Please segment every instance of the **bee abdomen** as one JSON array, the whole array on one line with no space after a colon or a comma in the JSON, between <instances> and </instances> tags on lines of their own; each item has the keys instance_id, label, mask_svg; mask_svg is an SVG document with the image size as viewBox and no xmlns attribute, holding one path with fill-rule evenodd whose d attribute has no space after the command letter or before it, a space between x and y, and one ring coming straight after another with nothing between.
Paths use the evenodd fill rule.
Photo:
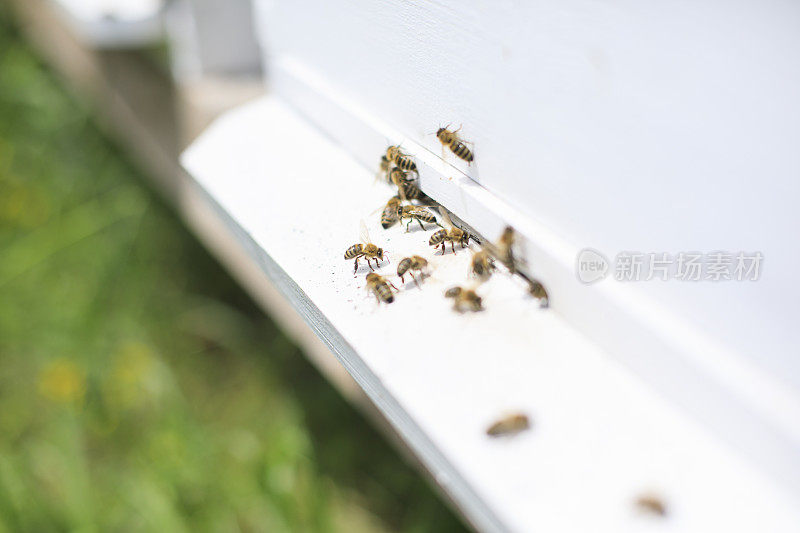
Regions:
<instances>
[{"instance_id":1,"label":"bee abdomen","mask_svg":"<svg viewBox=\"0 0 800 533\"><path fill-rule=\"evenodd\" d=\"M416 218L417 218L423 221L431 223L436 223L436 218L432 213L425 211L419 211L415 213Z\"/></svg>"},{"instance_id":2,"label":"bee abdomen","mask_svg":"<svg viewBox=\"0 0 800 533\"><path fill-rule=\"evenodd\" d=\"M450 145L451 150L455 155L463 160L470 162L473 161L473 155L465 143L455 140Z\"/></svg>"},{"instance_id":3,"label":"bee abdomen","mask_svg":"<svg viewBox=\"0 0 800 533\"><path fill-rule=\"evenodd\" d=\"M387 303L392 303L394 299L394 296L390 287L386 283L382 283L375 286L375 291L377 295L378 295L379 299Z\"/></svg>"},{"instance_id":4,"label":"bee abdomen","mask_svg":"<svg viewBox=\"0 0 800 533\"><path fill-rule=\"evenodd\" d=\"M402 277L412 266L413 262L411 258L404 258L398 265L397 271L397 275Z\"/></svg>"},{"instance_id":5,"label":"bee abdomen","mask_svg":"<svg viewBox=\"0 0 800 533\"><path fill-rule=\"evenodd\" d=\"M353 259L358 256L363 255L363 248L362 244L355 244L346 250L344 255L344 259Z\"/></svg>"},{"instance_id":6,"label":"bee abdomen","mask_svg":"<svg viewBox=\"0 0 800 533\"><path fill-rule=\"evenodd\" d=\"M419 199L421 195L421 191L419 189L415 184L410 181L403 181L400 186L402 189L406 199L410 200Z\"/></svg>"},{"instance_id":7,"label":"bee abdomen","mask_svg":"<svg viewBox=\"0 0 800 533\"><path fill-rule=\"evenodd\" d=\"M398 155L395 159L395 164L402 169L408 171L416 171L417 169L415 162L409 157L405 156Z\"/></svg>"},{"instance_id":8,"label":"bee abdomen","mask_svg":"<svg viewBox=\"0 0 800 533\"><path fill-rule=\"evenodd\" d=\"M436 232L430 237L429 241L429 245L433 246L441 243L446 240L447 236L447 230L442 229Z\"/></svg>"},{"instance_id":9,"label":"bee abdomen","mask_svg":"<svg viewBox=\"0 0 800 533\"><path fill-rule=\"evenodd\" d=\"M382 214L381 220L381 224L384 229L387 229L397 222L397 210L395 206L391 205L392 206L387 205Z\"/></svg>"}]
</instances>

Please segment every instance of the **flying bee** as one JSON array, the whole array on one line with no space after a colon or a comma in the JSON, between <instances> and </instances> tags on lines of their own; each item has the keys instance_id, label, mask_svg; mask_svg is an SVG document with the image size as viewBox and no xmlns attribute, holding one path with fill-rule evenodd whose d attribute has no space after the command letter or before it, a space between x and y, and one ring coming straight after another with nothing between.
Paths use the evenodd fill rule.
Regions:
<instances>
[{"instance_id":1,"label":"flying bee","mask_svg":"<svg viewBox=\"0 0 800 533\"><path fill-rule=\"evenodd\" d=\"M404 258L398 265L397 274L403 283L404 281L404 276L407 272L413 278L418 287L420 287L419 281L415 275L414 277L414 271L418 272L422 278L423 272L428 266L428 261L424 258L415 254L414 256Z\"/></svg>"},{"instance_id":2,"label":"flying bee","mask_svg":"<svg viewBox=\"0 0 800 533\"><path fill-rule=\"evenodd\" d=\"M394 300L393 290L398 291L396 287L383 277L373 272L366 274L366 289L372 292L378 301L379 302L392 303Z\"/></svg>"},{"instance_id":3,"label":"flying bee","mask_svg":"<svg viewBox=\"0 0 800 533\"><path fill-rule=\"evenodd\" d=\"M454 226L447 213L443 208L440 208L440 213L449 229L442 229L434 233L429 240L429 245L435 247L442 246L442 253L445 253L445 246L447 242L451 242L451 249L455 255L455 243L460 243L462 248L469 244L470 235L463 230Z\"/></svg>"},{"instance_id":4,"label":"flying bee","mask_svg":"<svg viewBox=\"0 0 800 533\"><path fill-rule=\"evenodd\" d=\"M467 311L477 312L483 310L482 303L482 299L473 289L467 289L457 286L445 291L444 296L453 299L453 309L459 313L463 313Z\"/></svg>"},{"instance_id":5,"label":"flying bee","mask_svg":"<svg viewBox=\"0 0 800 533\"><path fill-rule=\"evenodd\" d=\"M473 255L471 263L471 272L480 279L485 281L490 278L496 267L493 259L487 250L481 250Z\"/></svg>"},{"instance_id":6,"label":"flying bee","mask_svg":"<svg viewBox=\"0 0 800 533\"><path fill-rule=\"evenodd\" d=\"M474 156L471 150L467 147L467 143L461 139L457 134L461 127L454 131L450 131L447 127L442 128L440 127L436 133L437 137L443 145L449 147L454 154L461 159L470 163L474 160Z\"/></svg>"},{"instance_id":7,"label":"flying bee","mask_svg":"<svg viewBox=\"0 0 800 533\"><path fill-rule=\"evenodd\" d=\"M392 163L386 156L387 155L382 155L379 170L377 174L376 179L382 175L386 181L389 181L389 177Z\"/></svg>"},{"instance_id":8,"label":"flying bee","mask_svg":"<svg viewBox=\"0 0 800 533\"><path fill-rule=\"evenodd\" d=\"M421 228L425 229L422 222L432 223L438 225L435 215L426 209L424 208L411 205L407 206L398 206L397 211L397 216L402 224L405 219L409 219L406 228L406 232L409 231L411 223L416 220Z\"/></svg>"},{"instance_id":9,"label":"flying bee","mask_svg":"<svg viewBox=\"0 0 800 533\"><path fill-rule=\"evenodd\" d=\"M386 158L402 169L408 171L416 172L417 168L415 163L411 157L403 153L398 146L388 146L386 154Z\"/></svg>"},{"instance_id":10,"label":"flying bee","mask_svg":"<svg viewBox=\"0 0 800 533\"><path fill-rule=\"evenodd\" d=\"M367 228L362 220L360 226L362 243L355 244L346 250L344 257L345 260L354 259L354 275L358 268L358 262L360 258L365 257L369 267L373 270L370 260L374 260L377 268L379 261L384 261L384 250L376 245L371 243Z\"/></svg>"},{"instance_id":11,"label":"flying bee","mask_svg":"<svg viewBox=\"0 0 800 533\"><path fill-rule=\"evenodd\" d=\"M540 303L540 306L545 308L549 306L549 297L547 292L543 285L539 281L535 280L529 280L529 293L535 298L539 299Z\"/></svg>"},{"instance_id":12,"label":"flying bee","mask_svg":"<svg viewBox=\"0 0 800 533\"><path fill-rule=\"evenodd\" d=\"M530 422L526 414L520 413L513 413L498 420L488 427L486 431L487 435L494 437L505 436L511 436L530 428Z\"/></svg>"},{"instance_id":13,"label":"flying bee","mask_svg":"<svg viewBox=\"0 0 800 533\"><path fill-rule=\"evenodd\" d=\"M387 229L398 222L398 210L401 206L400 197L396 195L389 199L382 212L381 219L381 224L384 229Z\"/></svg>"}]
</instances>

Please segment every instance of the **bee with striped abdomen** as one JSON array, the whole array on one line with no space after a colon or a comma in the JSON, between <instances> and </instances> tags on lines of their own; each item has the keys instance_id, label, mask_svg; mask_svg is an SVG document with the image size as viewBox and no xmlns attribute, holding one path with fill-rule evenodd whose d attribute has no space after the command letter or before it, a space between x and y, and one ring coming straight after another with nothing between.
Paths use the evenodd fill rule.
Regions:
<instances>
[{"instance_id":1,"label":"bee with striped abdomen","mask_svg":"<svg viewBox=\"0 0 800 533\"><path fill-rule=\"evenodd\" d=\"M397 215L401 223L406 219L409 219L406 228L406 232L410 231L410 226L413 221L416 220L421 228L421 229L425 229L422 222L430 223L438 225L435 215L423 207L419 207L411 205L407 206L398 206L397 211Z\"/></svg>"},{"instance_id":2,"label":"bee with striped abdomen","mask_svg":"<svg viewBox=\"0 0 800 533\"><path fill-rule=\"evenodd\" d=\"M415 163L411 157L403 153L398 146L388 146L386 154L386 158L402 169L408 171L416 172L417 168Z\"/></svg>"},{"instance_id":3,"label":"bee with striped abdomen","mask_svg":"<svg viewBox=\"0 0 800 533\"><path fill-rule=\"evenodd\" d=\"M420 287L420 283L416 276L414 276L414 271L420 273L420 277L424 276L424 271L428 265L428 261L424 258L415 254L414 256L404 258L398 265L397 272L398 277L404 282L404 276L407 272L413 278L418 287Z\"/></svg>"},{"instance_id":4,"label":"bee with striped abdomen","mask_svg":"<svg viewBox=\"0 0 800 533\"><path fill-rule=\"evenodd\" d=\"M373 272L367 274L366 279L366 284L365 288L373 293L373 294L379 302L392 303L394 300L394 296L393 291L399 291L396 287L383 277Z\"/></svg>"},{"instance_id":5,"label":"bee with striped abdomen","mask_svg":"<svg viewBox=\"0 0 800 533\"><path fill-rule=\"evenodd\" d=\"M387 229L398 222L398 210L401 206L400 197L396 195L390 198L383 210L381 217L381 224L384 229Z\"/></svg>"},{"instance_id":6,"label":"bee with striped abdomen","mask_svg":"<svg viewBox=\"0 0 800 533\"><path fill-rule=\"evenodd\" d=\"M440 208L441 215L449 229L442 229L434 233L429 240L429 245L435 247L442 246L442 252L444 255L446 242L450 242L453 253L455 253L455 243L460 243L463 249L469 243L470 235L465 231L454 226L447 213L443 208Z\"/></svg>"},{"instance_id":7,"label":"bee with striped abdomen","mask_svg":"<svg viewBox=\"0 0 800 533\"><path fill-rule=\"evenodd\" d=\"M493 259L487 250L481 250L473 255L471 262L471 271L475 276L484 281L490 278L496 267Z\"/></svg>"},{"instance_id":8,"label":"bee with striped abdomen","mask_svg":"<svg viewBox=\"0 0 800 533\"><path fill-rule=\"evenodd\" d=\"M460 138L457 134L461 127L454 131L450 131L447 127L437 129L437 137L443 145L448 147L459 158L470 163L474 160L474 156L471 150L467 147L467 143Z\"/></svg>"},{"instance_id":9,"label":"bee with striped abdomen","mask_svg":"<svg viewBox=\"0 0 800 533\"><path fill-rule=\"evenodd\" d=\"M367 228L362 219L360 227L362 243L355 244L348 248L343 256L345 260L354 259L354 275L358 268L358 262L360 258L365 257L369 267L373 270L370 260L374 260L377 268L379 261L384 261L384 250L371 242Z\"/></svg>"},{"instance_id":10,"label":"bee with striped abdomen","mask_svg":"<svg viewBox=\"0 0 800 533\"><path fill-rule=\"evenodd\" d=\"M522 431L529 429L530 425L530 421L526 415L522 413L513 413L498 420L489 427L486 431L487 435L494 437L503 436L509 436L514 435Z\"/></svg>"},{"instance_id":11,"label":"bee with striped abdomen","mask_svg":"<svg viewBox=\"0 0 800 533\"><path fill-rule=\"evenodd\" d=\"M467 289L457 286L446 290L443 296L454 299L453 309L459 313L463 313L466 311L478 312L483 310L482 303L482 298L472 289Z\"/></svg>"}]
</instances>

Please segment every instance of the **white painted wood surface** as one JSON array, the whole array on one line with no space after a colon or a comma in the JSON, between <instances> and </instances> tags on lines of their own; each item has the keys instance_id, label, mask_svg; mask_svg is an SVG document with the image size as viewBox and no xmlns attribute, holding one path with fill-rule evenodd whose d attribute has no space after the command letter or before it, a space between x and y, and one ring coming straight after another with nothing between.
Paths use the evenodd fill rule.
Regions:
<instances>
[{"instance_id":1,"label":"white painted wood surface","mask_svg":"<svg viewBox=\"0 0 800 533\"><path fill-rule=\"evenodd\" d=\"M589 341L555 312L539 309L516 280L501 274L480 289L488 311L459 317L440 293L453 282L464 279L469 253L433 255L426 242L431 231L404 233L399 226L385 232L378 225L378 214L368 215L385 201L390 189L372 184L372 173L276 99L266 98L223 116L184 154L183 163L254 260L271 277L392 422L474 524L485 531L795 531L800 521L797 500L696 422ZM342 259L343 250L358 240L358 220L366 216L375 241L390 251L392 261L381 273L391 273L403 255L422 252L436 266L423 291L409 285L391 306L380 306L363 290L364 267L354 279L351 262ZM487 425L500 413L519 408L533 417L534 429L513 440L492 440L484 434ZM642 491L658 492L668 505L668 516L662 520L637 513L631 502Z\"/></svg>"},{"instance_id":2,"label":"white painted wood surface","mask_svg":"<svg viewBox=\"0 0 800 533\"><path fill-rule=\"evenodd\" d=\"M678 3L668 7L630 2L425 2L256 2L272 88L364 165L372 167L388 142L400 143L420 161L422 188L487 236L496 236L504 223L512 223L525 238L527 258L550 291L554 309L616 359L800 496L800 366L796 300L800 292L792 274L800 254L791 244L800 216L790 203L800 194L800 101L800 33L796 32L800 5L786 2L716 4ZM612 256L621 251L664 252L730 250L761 251L766 258L762 278L757 283L620 283L608 280L587 288L573 276L577 252L587 245ZM464 125L463 136L475 142L476 160L472 166L442 164L440 147L431 131L450 122Z\"/></svg>"}]
</instances>

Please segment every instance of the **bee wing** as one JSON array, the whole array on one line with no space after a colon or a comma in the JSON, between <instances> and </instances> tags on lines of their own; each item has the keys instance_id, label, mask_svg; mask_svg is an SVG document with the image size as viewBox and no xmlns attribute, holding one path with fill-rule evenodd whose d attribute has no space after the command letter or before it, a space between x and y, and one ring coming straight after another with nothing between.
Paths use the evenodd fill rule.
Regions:
<instances>
[{"instance_id":1,"label":"bee wing","mask_svg":"<svg viewBox=\"0 0 800 533\"><path fill-rule=\"evenodd\" d=\"M439 207L439 212L445 222L451 229L455 227L452 222L447 212L443 207Z\"/></svg>"},{"instance_id":2,"label":"bee wing","mask_svg":"<svg viewBox=\"0 0 800 533\"><path fill-rule=\"evenodd\" d=\"M360 221L360 237L363 243L366 244L370 244L371 242L367 227L363 219L361 220Z\"/></svg>"}]
</instances>

